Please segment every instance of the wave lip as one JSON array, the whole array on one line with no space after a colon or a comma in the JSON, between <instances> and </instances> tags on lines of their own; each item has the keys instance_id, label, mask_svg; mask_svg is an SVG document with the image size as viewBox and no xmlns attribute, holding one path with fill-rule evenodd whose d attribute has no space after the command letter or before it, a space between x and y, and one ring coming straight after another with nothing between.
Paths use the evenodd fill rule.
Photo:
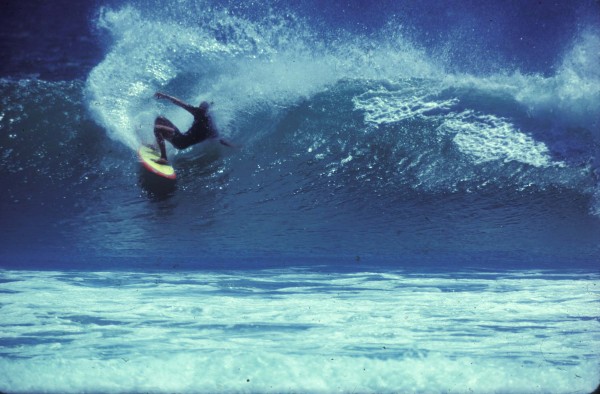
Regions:
<instances>
[{"instance_id":1,"label":"wave lip","mask_svg":"<svg viewBox=\"0 0 600 394\"><path fill-rule=\"evenodd\" d=\"M92 70L87 80L88 105L97 122L108 130L111 137L134 149L142 139L151 138L151 127L154 115L161 113L183 125L189 120L175 111L150 100L155 90L166 90L192 103L204 100L216 102L213 110L217 125L230 134L239 132L239 119L268 107L275 109L291 105L325 90L339 81L347 78L378 79L417 76L439 73L439 69L406 39L397 33L373 42L370 38L339 32L324 33L292 12L276 12L269 8L261 17L243 17L222 6L211 6L195 20L187 14L178 14L179 7L173 5L164 10L168 17L157 11L128 6L117 9L103 8L97 23L98 27L109 32L113 41L104 60Z\"/></svg>"},{"instance_id":2,"label":"wave lip","mask_svg":"<svg viewBox=\"0 0 600 394\"><path fill-rule=\"evenodd\" d=\"M158 104L152 100L154 92L166 85L183 72L180 62L185 62L187 57L202 55L207 56L215 52L227 52L231 49L204 35L180 27L176 24L144 19L140 12L131 7L126 7L118 11L103 9L98 20L98 26L111 32L114 42L109 52L103 61L90 72L86 84L89 108L96 121L107 130L110 136L135 150L143 138L144 130L151 131L153 119L159 111Z\"/></svg>"}]
</instances>

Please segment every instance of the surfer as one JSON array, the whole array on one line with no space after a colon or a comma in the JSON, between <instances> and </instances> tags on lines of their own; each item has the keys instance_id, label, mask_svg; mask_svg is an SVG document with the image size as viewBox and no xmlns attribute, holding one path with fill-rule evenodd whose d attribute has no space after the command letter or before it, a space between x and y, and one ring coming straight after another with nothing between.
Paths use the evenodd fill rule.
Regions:
<instances>
[{"instance_id":1,"label":"surfer","mask_svg":"<svg viewBox=\"0 0 600 394\"><path fill-rule=\"evenodd\" d=\"M175 97L159 92L153 96L158 99L166 99L189 112L194 118L193 123L187 132L181 133L177 127L169 120L162 116L157 117L154 124L154 133L157 144L160 150L160 157L156 162L162 164L168 164L166 152L165 140L170 142L176 148L180 150L209 139L217 139L219 135L215 126L212 118L208 112L210 105L204 101L197 107L190 105ZM219 142L224 145L230 147L234 146L224 139L219 138Z\"/></svg>"}]
</instances>

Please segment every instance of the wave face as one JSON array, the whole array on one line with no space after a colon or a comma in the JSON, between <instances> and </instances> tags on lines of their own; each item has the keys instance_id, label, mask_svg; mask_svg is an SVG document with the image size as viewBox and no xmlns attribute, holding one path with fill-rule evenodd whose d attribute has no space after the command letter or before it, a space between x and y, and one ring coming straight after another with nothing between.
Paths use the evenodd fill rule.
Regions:
<instances>
[{"instance_id":1,"label":"wave face","mask_svg":"<svg viewBox=\"0 0 600 394\"><path fill-rule=\"evenodd\" d=\"M600 37L597 27L585 27L571 42L552 76L524 75L517 71L482 75L475 70L469 74L452 72L447 62L434 60L390 23L369 36L343 31L329 32L292 13L275 12L273 6L251 12L195 2L184 3L159 12L145 2L143 7L102 8L97 24L111 33L113 42L105 59L90 74L87 80L88 106L95 119L115 139L134 149L143 141L152 141L151 127L156 114L163 113L183 127L192 121L184 112L151 100L155 90L166 90L195 103L204 100L215 102L213 114L224 135L244 142L250 151L279 135L296 132L276 125L287 118L316 117L321 121L311 120L297 126L305 136L293 149L307 150L312 144L317 160L325 155L316 151L319 144L332 149L336 138L359 140L355 146L344 144L334 159L348 163L375 138L386 138L385 144L396 146L395 154L377 166L392 170L400 161L415 168L421 184L453 189L459 181L472 182L481 166L493 167L498 178L519 178L515 184L572 185L582 181L598 164L596 160L599 121L600 77L596 69ZM430 167L440 167L440 174L431 176L425 173ZM416 164L406 151L414 152L420 161ZM478 179L476 183L495 183L494 179ZM314 105L324 105L320 112Z\"/></svg>"},{"instance_id":2,"label":"wave face","mask_svg":"<svg viewBox=\"0 0 600 394\"><path fill-rule=\"evenodd\" d=\"M529 254L590 261L597 255L599 202L600 76L597 69L600 53L600 30L594 1L550 7L526 15L519 12L524 5L432 4L428 18L412 5L403 7L388 2L369 7L333 2L315 11L317 4L308 1L291 4L275 1L253 6L219 2L181 1L174 5L149 0L100 5L93 22L105 41L106 55L82 81L2 80L3 180L11 187L2 202L5 215L20 230L6 233L16 253L27 245L20 235L48 225L57 230L33 240L62 256L65 243L74 242L90 260L107 255L145 262L156 253L171 261L196 261L195 255L217 260L223 256L339 256L352 260L368 255L387 260L423 261L430 253L456 256L450 260L477 260L482 255ZM162 113L184 130L192 121L184 111L151 98L156 91L168 92L189 102L213 101L212 114L222 135L242 146L237 151L206 144L170 154L180 177L176 185L167 189L151 184L141 175L133 154L139 143L152 141L153 118ZM483 29L483 15L493 15L496 24ZM515 35L525 37L526 43L515 43ZM455 18L452 26L440 22ZM33 212L36 219L21 219ZM551 33L545 25L555 23Z\"/></svg>"}]
</instances>

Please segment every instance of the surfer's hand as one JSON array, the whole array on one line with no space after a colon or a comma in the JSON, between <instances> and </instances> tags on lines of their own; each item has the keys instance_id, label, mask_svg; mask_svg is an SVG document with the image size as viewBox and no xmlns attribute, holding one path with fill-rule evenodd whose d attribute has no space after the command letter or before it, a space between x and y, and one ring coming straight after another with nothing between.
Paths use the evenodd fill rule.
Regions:
<instances>
[{"instance_id":1,"label":"surfer's hand","mask_svg":"<svg viewBox=\"0 0 600 394\"><path fill-rule=\"evenodd\" d=\"M166 95L160 92L156 92L154 95L155 98L157 99L161 99L166 97Z\"/></svg>"}]
</instances>

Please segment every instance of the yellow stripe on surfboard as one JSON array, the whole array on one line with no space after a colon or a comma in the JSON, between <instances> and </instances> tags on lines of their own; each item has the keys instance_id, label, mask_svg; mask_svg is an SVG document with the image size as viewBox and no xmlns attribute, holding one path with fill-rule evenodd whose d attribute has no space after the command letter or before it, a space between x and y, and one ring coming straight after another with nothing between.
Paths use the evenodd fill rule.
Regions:
<instances>
[{"instance_id":1,"label":"yellow stripe on surfboard","mask_svg":"<svg viewBox=\"0 0 600 394\"><path fill-rule=\"evenodd\" d=\"M146 169L160 176L170 179L175 179L176 175L173 167L167 164L160 164L155 162L161 157L158 152L146 146L141 146L138 151L138 155L141 162Z\"/></svg>"}]
</instances>

